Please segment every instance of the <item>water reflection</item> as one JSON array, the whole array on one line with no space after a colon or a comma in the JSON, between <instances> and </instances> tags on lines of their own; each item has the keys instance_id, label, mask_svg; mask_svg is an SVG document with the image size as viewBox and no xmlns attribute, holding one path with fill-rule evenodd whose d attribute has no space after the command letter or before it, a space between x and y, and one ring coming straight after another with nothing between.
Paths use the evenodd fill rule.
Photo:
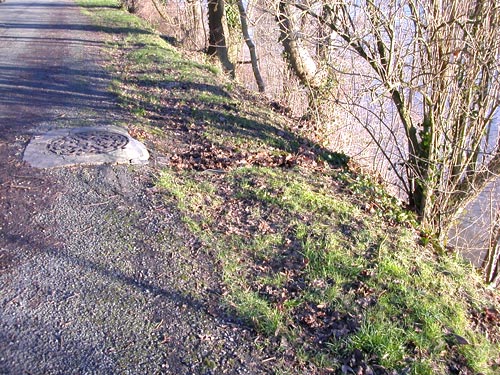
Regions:
<instances>
[{"instance_id":1,"label":"water reflection","mask_svg":"<svg viewBox=\"0 0 500 375\"><path fill-rule=\"evenodd\" d=\"M480 194L478 198L469 205L457 226L453 228L450 234L450 239L449 244L462 254L476 266L481 266L489 245L491 224L495 217L496 212L500 203L500 181L498 180L485 187L487 188Z\"/></svg>"},{"instance_id":2,"label":"water reflection","mask_svg":"<svg viewBox=\"0 0 500 375\"><path fill-rule=\"evenodd\" d=\"M468 205L458 224L451 231L449 244L462 254L465 258L470 260L476 266L480 267L487 252L490 240L491 225L500 207L500 176L485 188L478 197L477 199ZM499 132L498 119L495 120L490 131L490 146L488 151L492 151L499 140Z\"/></svg>"}]
</instances>

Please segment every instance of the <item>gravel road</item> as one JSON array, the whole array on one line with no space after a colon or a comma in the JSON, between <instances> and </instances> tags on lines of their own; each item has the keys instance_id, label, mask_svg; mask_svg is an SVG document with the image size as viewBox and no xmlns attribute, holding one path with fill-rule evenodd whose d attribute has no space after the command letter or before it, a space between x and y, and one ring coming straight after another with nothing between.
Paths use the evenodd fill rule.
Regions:
<instances>
[{"instance_id":1,"label":"gravel road","mask_svg":"<svg viewBox=\"0 0 500 375\"><path fill-rule=\"evenodd\" d=\"M272 373L272 355L258 349L258 337L244 326L230 320L218 308L220 282L215 261L185 229L175 208L165 205L151 184L155 161L148 166L85 166L44 170L34 169L22 162L22 153L30 137L52 128L109 125L126 121L128 116L117 107L114 97L106 91L110 79L102 68L104 37L70 0L8 0L0 6L0 194L0 374L255 374Z\"/></svg>"}]
</instances>

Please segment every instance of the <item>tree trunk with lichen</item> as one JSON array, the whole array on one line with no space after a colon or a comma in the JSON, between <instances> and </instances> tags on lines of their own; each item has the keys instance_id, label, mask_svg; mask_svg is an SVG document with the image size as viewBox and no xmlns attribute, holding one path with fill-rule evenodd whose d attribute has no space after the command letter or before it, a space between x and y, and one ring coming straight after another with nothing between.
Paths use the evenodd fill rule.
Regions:
<instances>
[{"instance_id":1,"label":"tree trunk with lichen","mask_svg":"<svg viewBox=\"0 0 500 375\"><path fill-rule=\"evenodd\" d=\"M357 101L350 111L355 117L360 106L387 130L374 132L370 120L363 125L399 180L401 189L407 194L410 207L417 213L423 227L438 237L439 245L444 245L449 228L466 206L494 179L500 175L500 142L489 136L489 129L500 109L498 72L500 67L500 9L495 1L465 0L434 1L430 0L390 2L375 0L325 2L321 9L306 2L280 0L278 21L286 54L294 70L302 81L311 82L315 68L301 57L299 30L294 27L291 9L329 28L340 48L345 49L367 72L365 94L378 95L377 100L392 102L393 113L397 113L400 119L396 128L384 104L377 108ZM387 152L385 143L380 141L385 131L393 149ZM357 76L352 72L345 72L347 76ZM363 96L357 93L353 100Z\"/></svg>"},{"instance_id":2,"label":"tree trunk with lichen","mask_svg":"<svg viewBox=\"0 0 500 375\"><path fill-rule=\"evenodd\" d=\"M207 4L209 33L209 44L207 52L210 56L217 56L219 59L225 71L233 78L235 77L235 71L234 64L229 60L228 47L226 43L226 36L224 30L224 0L208 0Z\"/></svg>"},{"instance_id":3,"label":"tree trunk with lichen","mask_svg":"<svg viewBox=\"0 0 500 375\"><path fill-rule=\"evenodd\" d=\"M300 31L296 24L291 8L288 2L284 1L280 1L278 9L278 13L276 16L280 31L280 41L284 49L284 56L288 64L304 86L313 89L319 89L323 85L325 76L319 71L316 63L307 49L303 45L300 35Z\"/></svg>"}]
</instances>

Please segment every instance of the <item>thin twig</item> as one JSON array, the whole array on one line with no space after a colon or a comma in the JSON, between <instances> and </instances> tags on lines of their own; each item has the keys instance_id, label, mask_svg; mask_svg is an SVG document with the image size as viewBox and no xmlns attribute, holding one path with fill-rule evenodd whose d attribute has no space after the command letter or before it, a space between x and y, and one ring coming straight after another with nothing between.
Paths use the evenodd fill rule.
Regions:
<instances>
[{"instance_id":1,"label":"thin twig","mask_svg":"<svg viewBox=\"0 0 500 375\"><path fill-rule=\"evenodd\" d=\"M276 357L272 357L265 359L261 362L264 363L271 361L276 360Z\"/></svg>"}]
</instances>

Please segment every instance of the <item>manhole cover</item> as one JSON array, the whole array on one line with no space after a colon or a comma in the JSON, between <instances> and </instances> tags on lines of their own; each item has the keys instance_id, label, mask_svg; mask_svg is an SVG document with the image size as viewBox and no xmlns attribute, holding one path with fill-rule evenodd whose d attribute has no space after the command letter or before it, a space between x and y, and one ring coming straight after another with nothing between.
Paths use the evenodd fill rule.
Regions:
<instances>
[{"instance_id":1,"label":"manhole cover","mask_svg":"<svg viewBox=\"0 0 500 375\"><path fill-rule=\"evenodd\" d=\"M109 125L104 125L97 128L88 127L55 129L43 134L32 137L24 152L23 159L32 166L38 168L47 168L80 165L123 164L146 164L149 158L149 154L144 144L133 138L121 127Z\"/></svg>"},{"instance_id":2,"label":"manhole cover","mask_svg":"<svg viewBox=\"0 0 500 375\"><path fill-rule=\"evenodd\" d=\"M125 148L129 141L128 137L122 134L108 131L93 130L74 133L53 139L47 146L49 151L57 155L73 155L96 154L103 154Z\"/></svg>"}]
</instances>

